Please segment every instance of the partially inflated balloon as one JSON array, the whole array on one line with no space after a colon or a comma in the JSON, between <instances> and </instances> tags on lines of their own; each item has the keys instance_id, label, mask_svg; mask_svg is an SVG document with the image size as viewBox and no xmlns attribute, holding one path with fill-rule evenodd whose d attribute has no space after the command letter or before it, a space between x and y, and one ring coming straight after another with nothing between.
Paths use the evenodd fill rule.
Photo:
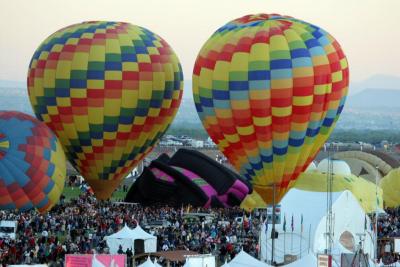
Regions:
<instances>
[{"instance_id":1,"label":"partially inflated balloon","mask_svg":"<svg viewBox=\"0 0 400 267\"><path fill-rule=\"evenodd\" d=\"M329 136L342 110L348 89L349 75L347 60L338 42L329 34L320 28L300 20L289 17L277 15L258 14L246 16L230 22L217 30L203 46L195 63L193 74L193 92L197 110L205 128L215 143L238 171L253 183L255 189L267 202L271 202L273 184L276 188L276 202L280 199L291 186L301 172L305 170Z\"/></svg>"},{"instance_id":2,"label":"partially inflated balloon","mask_svg":"<svg viewBox=\"0 0 400 267\"><path fill-rule=\"evenodd\" d=\"M64 187L66 172L66 160L62 147L57 138L45 124L30 116L19 112L5 111L0 111L0 209L10 209L27 210L35 208L41 212L49 211L58 201Z\"/></svg>"},{"instance_id":3,"label":"partially inflated balloon","mask_svg":"<svg viewBox=\"0 0 400 267\"><path fill-rule=\"evenodd\" d=\"M99 199L108 199L126 174L137 165L152 148L167 129L175 115L181 99L183 83L183 77L179 61L170 46L159 36L146 29L126 23L112 22L85 22L62 29L47 38L36 51L30 64L28 82L30 100L37 117L43 121L56 133L64 147L69 159L90 184Z\"/></svg>"}]
</instances>

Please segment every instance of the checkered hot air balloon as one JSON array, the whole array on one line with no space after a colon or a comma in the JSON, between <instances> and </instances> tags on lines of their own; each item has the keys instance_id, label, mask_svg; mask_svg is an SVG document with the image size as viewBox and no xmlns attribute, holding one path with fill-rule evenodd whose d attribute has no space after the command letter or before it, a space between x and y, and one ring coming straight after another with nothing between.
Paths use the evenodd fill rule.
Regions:
<instances>
[{"instance_id":1,"label":"checkered hot air balloon","mask_svg":"<svg viewBox=\"0 0 400 267\"><path fill-rule=\"evenodd\" d=\"M241 174L251 181L255 189L268 203L272 202L272 184L276 187L276 201L282 198L301 172L305 170L329 136L343 108L349 84L349 72L347 60L338 42L328 33L319 27L294 18L275 14L258 14L245 16L227 23L215 32L203 46L196 60L193 72L193 94L198 113L206 130L219 148Z\"/></svg>"},{"instance_id":2,"label":"checkered hot air balloon","mask_svg":"<svg viewBox=\"0 0 400 267\"><path fill-rule=\"evenodd\" d=\"M45 212L51 209L58 201L64 187L66 172L66 160L62 147L57 138L45 124L26 114L18 112L8 111L0 111L0 209L5 209L12 210L17 209L23 211L36 208L39 212Z\"/></svg>"},{"instance_id":3,"label":"checkered hot air balloon","mask_svg":"<svg viewBox=\"0 0 400 267\"><path fill-rule=\"evenodd\" d=\"M61 29L46 39L35 52L29 66L28 83L30 99L36 116L43 121L56 133L64 147L68 158L91 186L99 199L108 199L126 174L136 166L153 147L166 130L173 119L180 104L183 84L183 74L177 57L170 46L159 36L144 28L121 22L85 22Z\"/></svg>"}]
</instances>

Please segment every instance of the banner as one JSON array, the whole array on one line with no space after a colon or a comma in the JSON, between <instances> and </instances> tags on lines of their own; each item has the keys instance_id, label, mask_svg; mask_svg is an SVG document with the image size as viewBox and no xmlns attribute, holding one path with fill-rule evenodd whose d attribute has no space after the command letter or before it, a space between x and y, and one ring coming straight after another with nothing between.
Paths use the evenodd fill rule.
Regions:
<instances>
[{"instance_id":1,"label":"banner","mask_svg":"<svg viewBox=\"0 0 400 267\"><path fill-rule=\"evenodd\" d=\"M332 256L330 255L322 254L318 254L317 258L318 266L319 267L331 267L332 265ZM343 261L341 262L343 263ZM345 265L341 265L343 266Z\"/></svg>"},{"instance_id":2,"label":"banner","mask_svg":"<svg viewBox=\"0 0 400 267\"><path fill-rule=\"evenodd\" d=\"M215 267L216 265L216 263L215 256L214 256L210 254L205 254L201 255L192 255L184 257L186 258L185 266L187 264L188 266L207 267Z\"/></svg>"},{"instance_id":3,"label":"banner","mask_svg":"<svg viewBox=\"0 0 400 267\"><path fill-rule=\"evenodd\" d=\"M67 254L65 257L65 266L68 267L126 267L126 255L122 254L113 255L105 254Z\"/></svg>"},{"instance_id":4,"label":"banner","mask_svg":"<svg viewBox=\"0 0 400 267\"><path fill-rule=\"evenodd\" d=\"M400 238L395 238L394 241L394 252L396 253L400 253Z\"/></svg>"}]
</instances>

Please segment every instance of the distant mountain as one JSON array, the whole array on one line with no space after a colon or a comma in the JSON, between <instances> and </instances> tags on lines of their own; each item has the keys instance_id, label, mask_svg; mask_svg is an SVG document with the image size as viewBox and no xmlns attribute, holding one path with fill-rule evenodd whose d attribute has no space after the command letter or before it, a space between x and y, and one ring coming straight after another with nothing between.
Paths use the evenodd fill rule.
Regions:
<instances>
[{"instance_id":1,"label":"distant mountain","mask_svg":"<svg viewBox=\"0 0 400 267\"><path fill-rule=\"evenodd\" d=\"M29 100L28 94L25 82L13 81L0 80L0 110L15 110L27 113L32 115L33 113Z\"/></svg>"},{"instance_id":2,"label":"distant mountain","mask_svg":"<svg viewBox=\"0 0 400 267\"><path fill-rule=\"evenodd\" d=\"M400 108L400 90L391 89L366 89L352 96L349 96L347 100L346 106L352 108ZM400 89L400 84L398 88Z\"/></svg>"},{"instance_id":3,"label":"distant mountain","mask_svg":"<svg viewBox=\"0 0 400 267\"><path fill-rule=\"evenodd\" d=\"M348 97L344 110L337 125L338 129L388 129L393 128L393 125L400 125L400 77L397 84L395 78L387 76L386 82L380 84L376 81L382 80L382 74L367 80L368 82L359 83L364 85L363 90ZM18 110L29 114L33 114L26 87L26 83L22 82L4 81L0 81L0 110ZM172 125L173 128L201 129L202 125L199 119L194 103L192 95L192 83L189 79L184 82L184 93L181 105L175 118ZM375 89L365 89L367 88L377 88ZM389 89L385 88L387 85ZM375 87L371 86L378 85ZM393 89L398 88L398 90Z\"/></svg>"},{"instance_id":4,"label":"distant mountain","mask_svg":"<svg viewBox=\"0 0 400 267\"><path fill-rule=\"evenodd\" d=\"M399 76L395 76L378 74L372 76L367 79L360 82L350 82L349 93L350 96L355 95L366 89L374 88L385 89L400 89L400 78Z\"/></svg>"}]
</instances>

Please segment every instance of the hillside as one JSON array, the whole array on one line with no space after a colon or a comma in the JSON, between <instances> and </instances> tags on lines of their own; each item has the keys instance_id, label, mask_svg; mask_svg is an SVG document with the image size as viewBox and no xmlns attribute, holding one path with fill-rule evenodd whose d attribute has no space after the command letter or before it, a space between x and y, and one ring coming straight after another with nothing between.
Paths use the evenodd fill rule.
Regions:
<instances>
[{"instance_id":1,"label":"hillside","mask_svg":"<svg viewBox=\"0 0 400 267\"><path fill-rule=\"evenodd\" d=\"M400 108L400 90L391 89L366 89L352 96L348 97L346 105L352 108ZM398 88L400 89L400 84Z\"/></svg>"},{"instance_id":2,"label":"hillside","mask_svg":"<svg viewBox=\"0 0 400 267\"><path fill-rule=\"evenodd\" d=\"M342 114L337 125L337 129L369 129L378 130L391 129L400 124L400 87L399 82L399 90L389 89L367 89L348 97ZM33 114L29 100L25 84L21 82L4 81L0 81L0 110L18 110L29 114ZM181 105L169 131L177 131L185 129L192 131L197 131L203 129L195 108L191 90L191 81L185 81L185 85L184 94Z\"/></svg>"}]
</instances>

